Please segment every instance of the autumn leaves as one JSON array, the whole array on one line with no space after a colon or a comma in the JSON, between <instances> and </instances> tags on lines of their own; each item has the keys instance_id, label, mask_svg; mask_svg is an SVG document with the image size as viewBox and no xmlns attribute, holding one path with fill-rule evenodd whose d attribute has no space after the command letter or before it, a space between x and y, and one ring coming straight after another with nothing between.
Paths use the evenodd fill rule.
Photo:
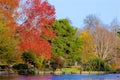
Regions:
<instances>
[{"instance_id":1,"label":"autumn leaves","mask_svg":"<svg viewBox=\"0 0 120 80\"><path fill-rule=\"evenodd\" d=\"M38 0L27 0L23 3L20 6L20 1L18 0L0 0L0 51L0 55L1 63L3 60L3 63L8 64L14 63L16 59L16 56L20 58L21 54L27 51L37 56L37 58L41 58L41 55L43 60L49 60L52 56L54 57L56 56L65 58L66 62L71 63L80 62L85 63L89 61L95 57L97 57L104 60L110 60L114 59L115 54L119 53L118 52L119 43L119 39L117 35L115 34L110 30L105 27L105 25L101 24L98 19L91 16L87 17L85 21L85 29L78 31L75 27L71 26L70 21L67 19L55 20L55 8L46 1ZM18 63L23 62L20 60L18 60ZM13 61L10 59L14 59ZM77 35L74 34L78 33L77 34Z\"/></svg>"},{"instance_id":2,"label":"autumn leaves","mask_svg":"<svg viewBox=\"0 0 120 80\"><path fill-rule=\"evenodd\" d=\"M2 15L0 16L0 22L2 23L0 24L0 30L2 34L0 34L0 39L1 39L1 49L0 50L1 50L0 56L2 57L0 59L5 59L3 60L4 61L4 63L7 63L5 62L6 59L9 59L10 61L11 57L13 58L13 60L16 58L13 58L12 56L16 55L17 54L18 57L22 56L19 53L21 53L26 51L32 52L33 54L37 55L39 57L39 56L44 56L44 59L49 60L52 54L52 52L51 52L51 45L48 41L53 40L55 38L56 35L55 35L55 32L52 30L52 25L55 19L55 10L53 6L49 4L47 1L42 1L42 0L26 0L23 4L22 1L19 1L19 0L0 0L0 9L1 9L0 14ZM2 56L2 54L5 54L5 55L11 55L11 57L9 56L9 58L6 58ZM5 38L2 38L3 35ZM3 50L1 50L2 48L4 48ZM21 2L22 4L20 4ZM21 61L20 59L19 61ZM6 38L9 38L9 39ZM14 40L14 43L13 40Z\"/></svg>"}]
</instances>

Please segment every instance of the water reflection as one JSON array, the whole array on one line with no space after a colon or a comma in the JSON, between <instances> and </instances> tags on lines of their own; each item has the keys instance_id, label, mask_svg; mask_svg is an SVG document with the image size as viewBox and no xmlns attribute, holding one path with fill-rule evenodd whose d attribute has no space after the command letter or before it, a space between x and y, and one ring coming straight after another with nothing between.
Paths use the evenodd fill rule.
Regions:
<instances>
[{"instance_id":1,"label":"water reflection","mask_svg":"<svg viewBox=\"0 0 120 80\"><path fill-rule=\"evenodd\" d=\"M55 77L51 80L120 80L120 74L107 74L105 75L68 75L54 76Z\"/></svg>"},{"instance_id":2,"label":"water reflection","mask_svg":"<svg viewBox=\"0 0 120 80\"><path fill-rule=\"evenodd\" d=\"M98 75L78 75L72 74L74 75L53 75L55 76L51 75L45 75L41 76L43 75L31 76L19 76L15 75L11 76L0 76L0 80L120 80L120 74L112 74Z\"/></svg>"}]
</instances>

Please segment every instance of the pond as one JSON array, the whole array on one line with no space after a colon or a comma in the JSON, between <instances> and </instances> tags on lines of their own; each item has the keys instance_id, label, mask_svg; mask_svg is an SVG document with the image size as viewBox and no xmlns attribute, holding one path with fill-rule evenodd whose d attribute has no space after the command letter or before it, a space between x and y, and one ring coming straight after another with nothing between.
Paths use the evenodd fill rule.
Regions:
<instances>
[{"instance_id":1,"label":"pond","mask_svg":"<svg viewBox=\"0 0 120 80\"><path fill-rule=\"evenodd\" d=\"M102 75L104 74L100 75L92 75L78 74L72 74L70 75L46 75L42 76L44 75L30 76L0 76L0 80L120 80L120 74L106 74Z\"/></svg>"}]
</instances>

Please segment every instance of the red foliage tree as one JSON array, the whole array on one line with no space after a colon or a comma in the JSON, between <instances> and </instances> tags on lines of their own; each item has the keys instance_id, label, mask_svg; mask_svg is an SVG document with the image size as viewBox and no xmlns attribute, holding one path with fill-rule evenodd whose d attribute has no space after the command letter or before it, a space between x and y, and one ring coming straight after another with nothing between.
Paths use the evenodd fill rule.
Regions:
<instances>
[{"instance_id":1,"label":"red foliage tree","mask_svg":"<svg viewBox=\"0 0 120 80\"><path fill-rule=\"evenodd\" d=\"M21 43L19 45L22 51L26 51L27 50L32 52L37 55L42 56L44 56L45 59L49 59L51 56L51 47L50 43L46 40L45 41L46 37L48 39L54 39L55 35L55 34L52 29L51 26L53 23L55 19L55 11L54 7L50 5L47 1L37 0L28 0L23 4L21 4L20 8L23 10L18 12L19 16L23 15L25 15L21 17L17 20L23 19L21 26L19 27L20 33L21 38L20 39ZM26 18L23 18L24 17Z\"/></svg>"},{"instance_id":2,"label":"red foliage tree","mask_svg":"<svg viewBox=\"0 0 120 80\"><path fill-rule=\"evenodd\" d=\"M47 2L47 0L46 1L42 0L27 0L23 5L22 3L20 7L22 11L18 13L20 14L18 15L25 15L23 16L27 18L24 18L22 26L27 29L32 29L30 30L35 29L37 29L39 33L40 32L43 36L44 34L44 37L54 38L55 36L55 34L52 29L51 26L53 23L55 19L55 11L54 7ZM22 18L23 20L23 17Z\"/></svg>"},{"instance_id":3,"label":"red foliage tree","mask_svg":"<svg viewBox=\"0 0 120 80\"><path fill-rule=\"evenodd\" d=\"M50 43L40 37L40 35L36 30L28 31L24 30L19 34L22 36L21 43L19 45L22 51L27 51L25 50L32 52L37 55L40 56L44 56L45 59L49 59L51 56L51 47Z\"/></svg>"}]
</instances>

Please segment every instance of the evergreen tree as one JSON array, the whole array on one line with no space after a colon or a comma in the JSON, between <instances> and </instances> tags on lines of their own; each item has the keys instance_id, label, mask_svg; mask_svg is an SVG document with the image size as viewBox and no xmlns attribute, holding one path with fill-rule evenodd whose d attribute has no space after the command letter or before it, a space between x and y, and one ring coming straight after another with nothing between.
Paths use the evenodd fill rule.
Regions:
<instances>
[{"instance_id":1,"label":"evergreen tree","mask_svg":"<svg viewBox=\"0 0 120 80\"><path fill-rule=\"evenodd\" d=\"M63 56L67 61L68 62L73 62L80 61L80 56L81 58L80 54L79 47L81 44L79 39L75 35L77 31L78 30L74 27L70 25L70 21L67 19L63 19L59 20L56 20L53 26L54 31L55 29L56 35L57 36L53 42L52 40L52 51L56 57L56 55Z\"/></svg>"}]
</instances>

